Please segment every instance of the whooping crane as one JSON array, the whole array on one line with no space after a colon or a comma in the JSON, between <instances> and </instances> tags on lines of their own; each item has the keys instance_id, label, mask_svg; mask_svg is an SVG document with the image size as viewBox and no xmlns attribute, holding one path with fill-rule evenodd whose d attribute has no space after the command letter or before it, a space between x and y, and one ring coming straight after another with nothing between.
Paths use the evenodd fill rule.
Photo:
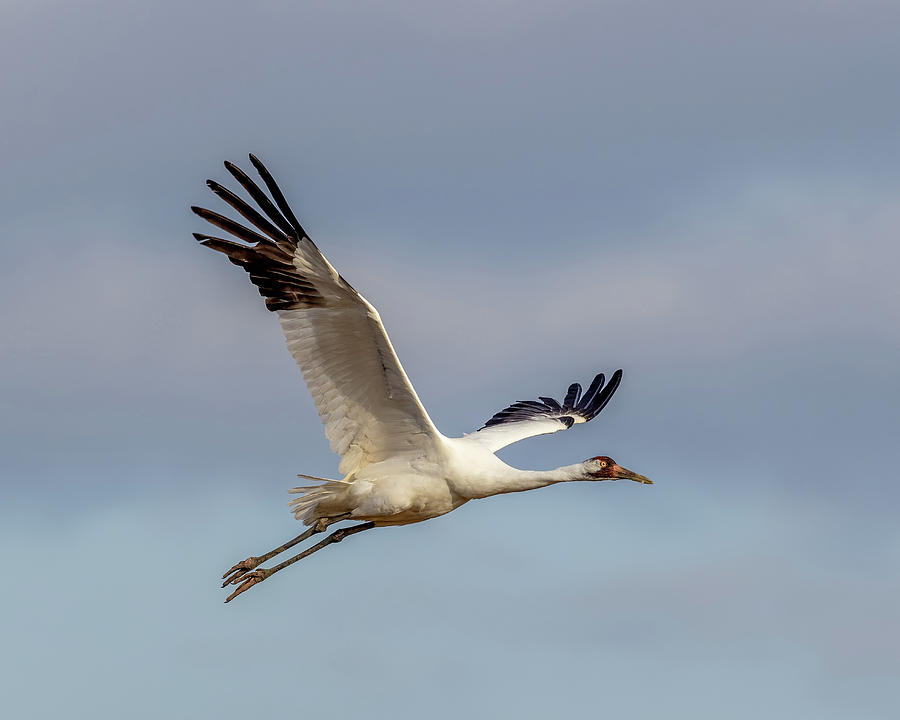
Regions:
<instances>
[{"instance_id":1,"label":"whooping crane","mask_svg":"<svg viewBox=\"0 0 900 720\"><path fill-rule=\"evenodd\" d=\"M562 403L548 397L515 403L491 417L481 429L458 438L445 437L436 429L400 364L376 309L333 268L302 228L270 173L254 155L249 156L272 199L236 165L225 161L226 169L254 200L262 213L214 180L206 185L260 232L251 229L220 214L194 206L194 213L248 245L194 232L194 237L207 247L220 252L247 271L271 311L277 312L289 348L311 393L332 450L341 457L342 481L299 475L321 483L292 489L299 496L289 503L295 517L309 527L304 533L267 553L238 562L223 575L223 586L237 585L225 603L280 570L332 543L373 527L410 524L443 515L476 498L534 489L561 482L627 479L650 485L650 479L619 466L608 456L597 456L580 463L546 471L528 471L512 468L494 454L503 447L529 437L556 432L593 419L606 405L621 382L622 370L615 371L607 384L603 373L596 375L585 393L577 382L570 385ZM316 545L270 568L256 568L276 555L344 520L360 520L359 524L338 529Z\"/></svg>"}]
</instances>

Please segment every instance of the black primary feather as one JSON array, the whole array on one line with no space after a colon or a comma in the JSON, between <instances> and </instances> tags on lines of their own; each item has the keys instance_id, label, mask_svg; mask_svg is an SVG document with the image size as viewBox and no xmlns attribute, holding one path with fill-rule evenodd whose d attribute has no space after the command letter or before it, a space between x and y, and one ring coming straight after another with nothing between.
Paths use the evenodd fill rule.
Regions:
<instances>
[{"instance_id":1,"label":"black primary feather","mask_svg":"<svg viewBox=\"0 0 900 720\"><path fill-rule=\"evenodd\" d=\"M227 256L231 262L244 268L271 310L323 307L327 304L312 280L301 273L294 265L293 259L300 242L311 242L294 215L272 176L265 167L254 155L249 157L275 202L248 176L234 164L226 162L225 167L258 205L259 210L217 182L210 180L206 184L220 198L263 234L220 214L201 207L192 206L192 212L249 245L195 232L194 237L202 244Z\"/></svg>"},{"instance_id":2,"label":"black primary feather","mask_svg":"<svg viewBox=\"0 0 900 720\"><path fill-rule=\"evenodd\" d=\"M272 202L250 177L245 174L239 167L229 161L225 161L224 166L242 186L265 213L284 233L290 236L295 235L296 231L281 214Z\"/></svg>"},{"instance_id":3,"label":"black primary feather","mask_svg":"<svg viewBox=\"0 0 900 720\"><path fill-rule=\"evenodd\" d=\"M576 418L580 418L585 422L589 421L602 411L620 384L623 370L619 369L611 377L609 383L604 385L606 377L601 373L596 375L584 395L580 384L574 383L569 386L562 404L553 398L540 396L539 401L519 401L500 411L490 418L481 429L503 424L541 418L550 418L560 420L568 429L576 422Z\"/></svg>"},{"instance_id":4,"label":"black primary feather","mask_svg":"<svg viewBox=\"0 0 900 720\"><path fill-rule=\"evenodd\" d=\"M295 216L276 182L267 169L255 155L250 154L249 158L266 185L272 197L285 217L300 237L307 237L306 233Z\"/></svg>"},{"instance_id":5,"label":"black primary feather","mask_svg":"<svg viewBox=\"0 0 900 720\"><path fill-rule=\"evenodd\" d=\"M213 180L208 180L207 185L212 191L265 234L284 242L288 242L288 238L285 234L242 199L234 193Z\"/></svg>"}]
</instances>

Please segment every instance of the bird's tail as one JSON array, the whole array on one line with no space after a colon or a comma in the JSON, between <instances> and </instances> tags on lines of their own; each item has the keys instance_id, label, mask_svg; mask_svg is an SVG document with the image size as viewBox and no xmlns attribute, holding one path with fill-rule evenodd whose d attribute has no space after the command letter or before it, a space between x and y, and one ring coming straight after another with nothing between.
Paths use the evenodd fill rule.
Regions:
<instances>
[{"instance_id":1,"label":"bird's tail","mask_svg":"<svg viewBox=\"0 0 900 720\"><path fill-rule=\"evenodd\" d=\"M288 505L295 518L302 521L306 525L310 525L317 520L323 517L328 517L332 514L329 510L330 501L334 500L345 490L348 483L344 481L338 481L301 474L297 477L321 481L322 485L295 487L288 491L292 494L299 494L300 496L289 501Z\"/></svg>"}]
</instances>

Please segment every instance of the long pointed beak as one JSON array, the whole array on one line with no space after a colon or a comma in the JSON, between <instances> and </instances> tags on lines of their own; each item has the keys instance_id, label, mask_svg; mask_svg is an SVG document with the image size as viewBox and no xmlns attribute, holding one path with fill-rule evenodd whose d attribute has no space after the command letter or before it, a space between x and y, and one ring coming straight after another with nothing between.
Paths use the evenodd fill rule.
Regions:
<instances>
[{"instance_id":1,"label":"long pointed beak","mask_svg":"<svg viewBox=\"0 0 900 720\"><path fill-rule=\"evenodd\" d=\"M648 485L653 484L653 481L644 476L629 470L618 465L614 470L615 476L618 479L628 479L639 483Z\"/></svg>"}]
</instances>

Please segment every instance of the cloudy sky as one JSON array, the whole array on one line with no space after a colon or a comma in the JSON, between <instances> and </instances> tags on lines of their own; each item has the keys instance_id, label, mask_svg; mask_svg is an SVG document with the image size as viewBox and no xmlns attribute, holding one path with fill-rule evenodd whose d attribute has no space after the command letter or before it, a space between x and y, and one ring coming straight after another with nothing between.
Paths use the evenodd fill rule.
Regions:
<instances>
[{"instance_id":1,"label":"cloudy sky","mask_svg":"<svg viewBox=\"0 0 900 720\"><path fill-rule=\"evenodd\" d=\"M636 718L890 718L900 702L900 527L897 522L900 406L900 42L900 5L872 0L805 2L459 2L445 9L412 2L111 3L5 2L0 10L2 125L0 315L0 545L9 561L0 598L3 703L15 717L368 717L609 716ZM285 505L297 472L334 476L337 465L276 323L242 272L190 239L201 226L189 204L216 205L203 180L227 178L221 160L245 161L249 151L267 161L310 233L331 260L378 308L425 406L445 434L467 433L512 400L562 392L570 382L622 366L626 380L594 424L504 450L504 459L523 468L555 467L603 453L656 480L656 485L579 484L481 501L427 524L372 532L322 553L225 606L216 579L227 566L297 534Z\"/></svg>"}]
</instances>

